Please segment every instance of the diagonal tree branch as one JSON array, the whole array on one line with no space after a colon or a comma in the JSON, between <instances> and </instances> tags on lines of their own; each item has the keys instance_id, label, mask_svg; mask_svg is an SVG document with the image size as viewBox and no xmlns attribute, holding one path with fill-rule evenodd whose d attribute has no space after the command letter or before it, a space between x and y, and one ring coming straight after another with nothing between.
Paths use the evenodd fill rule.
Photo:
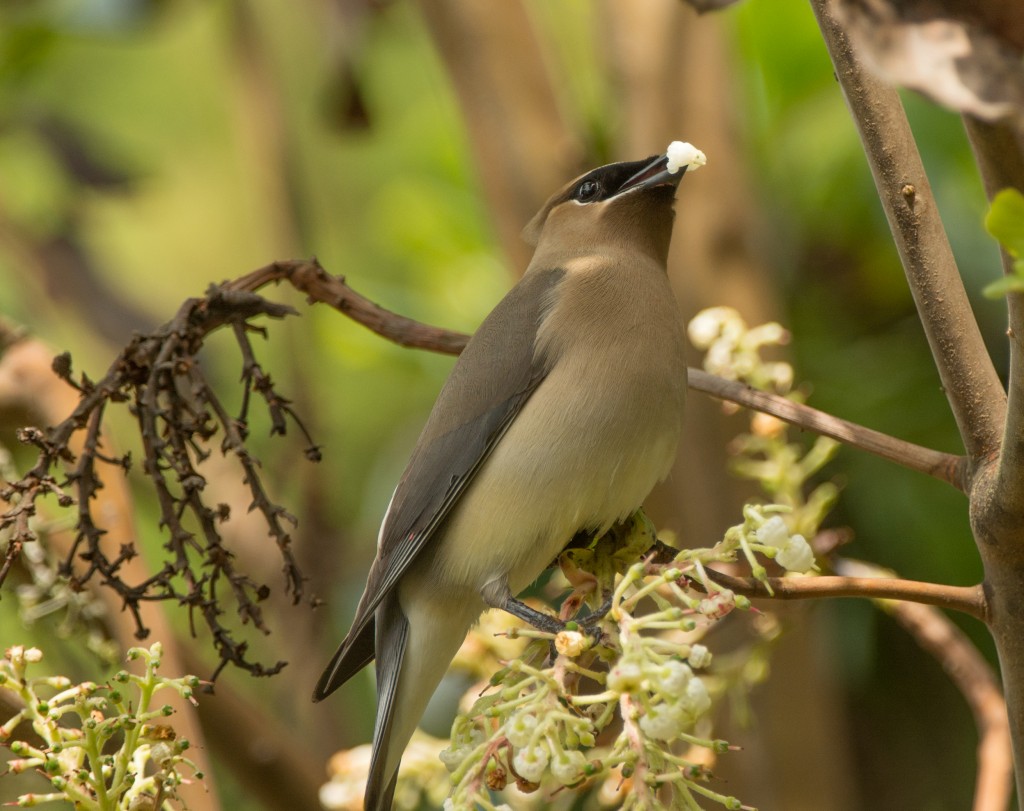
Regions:
<instances>
[{"instance_id":1,"label":"diagonal tree branch","mask_svg":"<svg viewBox=\"0 0 1024 811\"><path fill-rule=\"evenodd\" d=\"M721 378L699 369L689 368L688 383L690 388L776 417L791 424L832 438L913 470L924 473L964 491L967 458L926 448L842 419L789 399L753 388L742 383Z\"/></svg>"},{"instance_id":2,"label":"diagonal tree branch","mask_svg":"<svg viewBox=\"0 0 1024 811\"><path fill-rule=\"evenodd\" d=\"M968 300L911 131L896 89L866 72L852 51L850 43L826 0L810 0L863 145L944 389L969 457L975 461L998 452L1006 410L1006 396L986 350Z\"/></svg>"}]
</instances>

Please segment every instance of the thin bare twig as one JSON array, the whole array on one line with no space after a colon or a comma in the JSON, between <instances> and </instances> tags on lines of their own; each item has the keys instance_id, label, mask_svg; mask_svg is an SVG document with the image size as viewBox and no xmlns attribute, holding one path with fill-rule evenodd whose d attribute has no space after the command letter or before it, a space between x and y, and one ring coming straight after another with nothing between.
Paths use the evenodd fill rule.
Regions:
<instances>
[{"instance_id":1,"label":"thin bare twig","mask_svg":"<svg viewBox=\"0 0 1024 811\"><path fill-rule=\"evenodd\" d=\"M812 5L841 86L856 125L953 415L969 457L975 461L998 453L1006 411L1006 397L983 342L952 253L910 127L895 89L866 72L856 57L827 0L812 0Z\"/></svg>"},{"instance_id":2,"label":"thin bare twig","mask_svg":"<svg viewBox=\"0 0 1024 811\"><path fill-rule=\"evenodd\" d=\"M805 577L770 577L764 582L751 578L731 576L708 568L707 575L716 583L744 596L786 600L834 597L861 597L911 601L960 611L981 620L986 621L986 602L982 586L961 587L892 578L827 576Z\"/></svg>"},{"instance_id":3,"label":"thin bare twig","mask_svg":"<svg viewBox=\"0 0 1024 811\"><path fill-rule=\"evenodd\" d=\"M310 260L290 260L274 262L224 285L224 289L238 291L255 291L268 284L285 281L306 294L310 302L324 303L388 340L402 346L456 355L462 351L471 336L454 331L427 325L384 309L358 293L346 284L344 277L329 275L315 258Z\"/></svg>"},{"instance_id":4,"label":"thin bare twig","mask_svg":"<svg viewBox=\"0 0 1024 811\"><path fill-rule=\"evenodd\" d=\"M758 390L739 382L724 379L698 369L690 368L688 372L688 387L776 417L793 425L830 437L848 445L864 450L913 470L924 473L947 483L963 491L967 458L926 448L850 422L781 396Z\"/></svg>"}]
</instances>

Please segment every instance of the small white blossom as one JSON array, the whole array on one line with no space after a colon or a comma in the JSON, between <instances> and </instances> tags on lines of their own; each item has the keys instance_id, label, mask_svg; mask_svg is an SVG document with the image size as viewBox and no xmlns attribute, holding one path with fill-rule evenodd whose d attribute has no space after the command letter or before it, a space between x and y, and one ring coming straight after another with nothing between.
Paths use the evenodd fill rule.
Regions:
<instances>
[{"instance_id":1,"label":"small white blossom","mask_svg":"<svg viewBox=\"0 0 1024 811\"><path fill-rule=\"evenodd\" d=\"M693 644L691 648L688 659L691 666L698 669L707 667L711 663L712 655L706 646L699 644Z\"/></svg>"},{"instance_id":2,"label":"small white blossom","mask_svg":"<svg viewBox=\"0 0 1024 811\"><path fill-rule=\"evenodd\" d=\"M721 332L721 318L717 308L711 308L700 311L688 324L687 331L691 343L698 349L706 349L718 338Z\"/></svg>"},{"instance_id":3,"label":"small white blossom","mask_svg":"<svg viewBox=\"0 0 1024 811\"><path fill-rule=\"evenodd\" d=\"M620 693L628 693L637 690L640 686L644 676L640 666L634 661L620 660L610 671L607 680L607 688Z\"/></svg>"},{"instance_id":4,"label":"small white blossom","mask_svg":"<svg viewBox=\"0 0 1024 811\"><path fill-rule=\"evenodd\" d=\"M775 515L770 518L755 531L755 536L758 542L768 546L779 548L783 548L789 540L790 537L788 528L783 518L777 515Z\"/></svg>"},{"instance_id":5,"label":"small white blossom","mask_svg":"<svg viewBox=\"0 0 1024 811\"><path fill-rule=\"evenodd\" d=\"M639 719L640 728L647 737L658 740L669 741L675 739L684 729L687 723L683 707L675 704L663 703L652 708Z\"/></svg>"},{"instance_id":6,"label":"small white blossom","mask_svg":"<svg viewBox=\"0 0 1024 811\"><path fill-rule=\"evenodd\" d=\"M27 663L37 663L42 660L43 654L41 650L33 647L24 650L24 658Z\"/></svg>"},{"instance_id":7,"label":"small white blossom","mask_svg":"<svg viewBox=\"0 0 1024 811\"><path fill-rule=\"evenodd\" d=\"M469 747L456 747L452 746L443 750L439 754L439 758L449 772L454 772L464 760L469 751Z\"/></svg>"},{"instance_id":8,"label":"small white blossom","mask_svg":"<svg viewBox=\"0 0 1024 811\"><path fill-rule=\"evenodd\" d=\"M693 717L700 716L710 708L711 704L711 699L705 684L699 677L695 677L687 684L686 697L685 702L688 710Z\"/></svg>"},{"instance_id":9,"label":"small white blossom","mask_svg":"<svg viewBox=\"0 0 1024 811\"><path fill-rule=\"evenodd\" d=\"M518 712L510 718L506 725L505 735L513 746L519 748L527 746L530 742L538 723L537 717L528 712Z\"/></svg>"},{"instance_id":10,"label":"small white blossom","mask_svg":"<svg viewBox=\"0 0 1024 811\"><path fill-rule=\"evenodd\" d=\"M567 786L579 781L587 764L587 760L584 754L577 750L563 750L556 753L551 763L551 771L554 777L563 785Z\"/></svg>"},{"instance_id":11,"label":"small white blossom","mask_svg":"<svg viewBox=\"0 0 1024 811\"><path fill-rule=\"evenodd\" d=\"M771 378L776 388L780 391L787 392L792 388L794 381L794 372L793 368L789 363L779 362L771 365Z\"/></svg>"},{"instance_id":12,"label":"small white blossom","mask_svg":"<svg viewBox=\"0 0 1024 811\"><path fill-rule=\"evenodd\" d=\"M703 364L706 371L728 379L735 379L736 375L733 365L734 358L732 345L722 340L718 340L712 343L707 349Z\"/></svg>"},{"instance_id":13,"label":"small white blossom","mask_svg":"<svg viewBox=\"0 0 1024 811\"><path fill-rule=\"evenodd\" d=\"M814 564L814 556L811 547L802 535L792 535L776 556L775 560L788 571L803 573L811 569Z\"/></svg>"},{"instance_id":14,"label":"small white blossom","mask_svg":"<svg viewBox=\"0 0 1024 811\"><path fill-rule=\"evenodd\" d=\"M539 745L520 749L515 755L513 761L513 767L520 776L529 781L536 783L540 781L548 764L549 756L547 749Z\"/></svg>"},{"instance_id":15,"label":"small white blossom","mask_svg":"<svg viewBox=\"0 0 1024 811\"><path fill-rule=\"evenodd\" d=\"M747 331L744 337L744 343L749 346L754 347L764 345L775 345L787 343L790 337L788 331L777 322L769 322L752 328Z\"/></svg>"},{"instance_id":16,"label":"small white blossom","mask_svg":"<svg viewBox=\"0 0 1024 811\"><path fill-rule=\"evenodd\" d=\"M670 660L661 665L651 674L652 686L666 697L675 698L681 697L685 692L688 682L694 677L691 668L684 663L676 660Z\"/></svg>"}]
</instances>

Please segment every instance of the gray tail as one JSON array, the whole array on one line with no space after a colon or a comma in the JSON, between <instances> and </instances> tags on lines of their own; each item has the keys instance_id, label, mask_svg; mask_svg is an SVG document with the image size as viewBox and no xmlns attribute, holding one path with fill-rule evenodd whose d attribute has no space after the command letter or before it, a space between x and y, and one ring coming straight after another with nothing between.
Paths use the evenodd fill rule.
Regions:
<instances>
[{"instance_id":1,"label":"gray tail","mask_svg":"<svg viewBox=\"0 0 1024 811\"><path fill-rule=\"evenodd\" d=\"M312 698L313 702L318 702L324 699L374 659L375 652L374 648L375 628L374 618L372 614L368 621L360 628L353 628L348 636L336 652L322 674L314 690Z\"/></svg>"},{"instance_id":2,"label":"gray tail","mask_svg":"<svg viewBox=\"0 0 1024 811\"><path fill-rule=\"evenodd\" d=\"M388 758L389 745L396 707L396 699L402 666L408 642L409 624L400 607L397 599L392 597L383 601L377 609L376 624L376 668L378 704L374 731L372 758L364 802L364 811L391 811L397 781L398 765L397 761L389 769Z\"/></svg>"}]
</instances>

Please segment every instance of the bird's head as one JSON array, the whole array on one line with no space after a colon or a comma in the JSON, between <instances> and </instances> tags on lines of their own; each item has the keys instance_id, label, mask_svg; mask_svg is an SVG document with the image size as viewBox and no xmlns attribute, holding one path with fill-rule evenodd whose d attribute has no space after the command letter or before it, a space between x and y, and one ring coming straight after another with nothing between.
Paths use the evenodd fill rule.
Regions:
<instances>
[{"instance_id":1,"label":"bird's head","mask_svg":"<svg viewBox=\"0 0 1024 811\"><path fill-rule=\"evenodd\" d=\"M537 248L537 255L558 256L602 247L617 248L624 247L649 253L662 263L666 260L674 216L673 205L677 185L688 167L683 165L670 172L670 157L663 154L638 161L614 163L594 169L572 180L550 198L523 231L524 239Z\"/></svg>"}]
</instances>

